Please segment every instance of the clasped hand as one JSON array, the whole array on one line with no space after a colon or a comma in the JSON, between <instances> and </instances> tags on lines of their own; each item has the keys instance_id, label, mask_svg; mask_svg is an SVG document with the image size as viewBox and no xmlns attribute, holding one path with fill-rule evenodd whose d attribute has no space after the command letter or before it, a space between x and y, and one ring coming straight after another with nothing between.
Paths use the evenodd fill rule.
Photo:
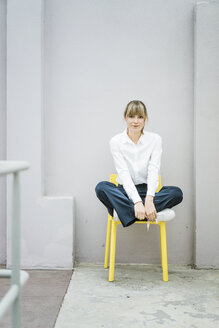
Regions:
<instances>
[{"instance_id":1,"label":"clasped hand","mask_svg":"<svg viewBox=\"0 0 219 328\"><path fill-rule=\"evenodd\" d=\"M157 213L153 202L153 199L149 198L150 199L146 198L144 206L142 202L139 202L135 203L134 207L135 213L135 217L141 220L143 220L146 218L150 220L148 221L155 221L157 217Z\"/></svg>"}]
</instances>

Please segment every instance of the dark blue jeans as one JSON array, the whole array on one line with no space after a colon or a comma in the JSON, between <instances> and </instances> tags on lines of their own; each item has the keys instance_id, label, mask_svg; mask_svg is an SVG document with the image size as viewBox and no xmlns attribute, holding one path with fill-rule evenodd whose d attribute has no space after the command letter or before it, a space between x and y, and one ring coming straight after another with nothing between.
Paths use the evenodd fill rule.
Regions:
<instances>
[{"instance_id":1,"label":"dark blue jeans","mask_svg":"<svg viewBox=\"0 0 219 328\"><path fill-rule=\"evenodd\" d=\"M96 194L99 199L106 207L110 215L113 216L113 209L115 209L121 222L124 228L132 224L136 221L139 221L139 219L135 218L134 205L133 201L129 199L127 194L125 190L121 184L117 186L113 183L106 181L100 181L96 186L95 190ZM175 186L163 186L159 192L155 193L154 200L154 204L157 212L158 212L166 208L171 208L182 202L183 196L183 192L179 187ZM139 195L144 203L147 191L147 184L143 183L143 184L136 185ZM147 219L144 220L147 221Z\"/></svg>"}]
</instances>

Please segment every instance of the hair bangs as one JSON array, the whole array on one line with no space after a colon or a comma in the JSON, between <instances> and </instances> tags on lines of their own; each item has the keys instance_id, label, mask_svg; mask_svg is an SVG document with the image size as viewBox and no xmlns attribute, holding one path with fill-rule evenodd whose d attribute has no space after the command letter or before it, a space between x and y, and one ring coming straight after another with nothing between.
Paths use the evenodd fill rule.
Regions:
<instances>
[{"instance_id":1,"label":"hair bangs","mask_svg":"<svg viewBox=\"0 0 219 328\"><path fill-rule=\"evenodd\" d=\"M126 116L134 116L136 115L143 116L145 120L146 119L145 110L144 106L139 102L138 103L134 103L132 102L127 108Z\"/></svg>"}]
</instances>

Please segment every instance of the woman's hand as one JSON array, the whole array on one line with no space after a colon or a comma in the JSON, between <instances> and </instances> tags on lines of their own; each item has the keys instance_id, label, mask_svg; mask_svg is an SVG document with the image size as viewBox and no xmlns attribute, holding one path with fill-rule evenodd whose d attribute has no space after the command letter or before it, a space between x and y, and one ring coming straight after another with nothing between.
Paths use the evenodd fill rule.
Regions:
<instances>
[{"instance_id":1,"label":"woman's hand","mask_svg":"<svg viewBox=\"0 0 219 328\"><path fill-rule=\"evenodd\" d=\"M137 219L144 220L146 216L145 208L142 202L140 202L142 201L138 202L134 204L135 216Z\"/></svg>"},{"instance_id":2,"label":"woman's hand","mask_svg":"<svg viewBox=\"0 0 219 328\"><path fill-rule=\"evenodd\" d=\"M157 217L157 214L156 209L154 205L153 200L154 197L149 195L147 197L146 195L145 202L145 206L146 216L149 220L150 221L155 221Z\"/></svg>"}]
</instances>

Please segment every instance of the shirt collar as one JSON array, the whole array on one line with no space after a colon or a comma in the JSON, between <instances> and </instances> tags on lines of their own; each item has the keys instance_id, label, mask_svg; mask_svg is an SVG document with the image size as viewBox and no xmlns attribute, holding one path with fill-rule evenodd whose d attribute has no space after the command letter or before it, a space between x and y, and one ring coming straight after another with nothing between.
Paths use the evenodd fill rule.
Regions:
<instances>
[{"instance_id":1,"label":"shirt collar","mask_svg":"<svg viewBox=\"0 0 219 328\"><path fill-rule=\"evenodd\" d=\"M125 143L127 143L134 144L134 143L129 137L127 133L127 128L123 131L122 135L123 133L123 138L122 142ZM143 140L144 134L142 134L139 139L137 144L143 144ZM144 131L143 131L144 133L146 132Z\"/></svg>"}]
</instances>

